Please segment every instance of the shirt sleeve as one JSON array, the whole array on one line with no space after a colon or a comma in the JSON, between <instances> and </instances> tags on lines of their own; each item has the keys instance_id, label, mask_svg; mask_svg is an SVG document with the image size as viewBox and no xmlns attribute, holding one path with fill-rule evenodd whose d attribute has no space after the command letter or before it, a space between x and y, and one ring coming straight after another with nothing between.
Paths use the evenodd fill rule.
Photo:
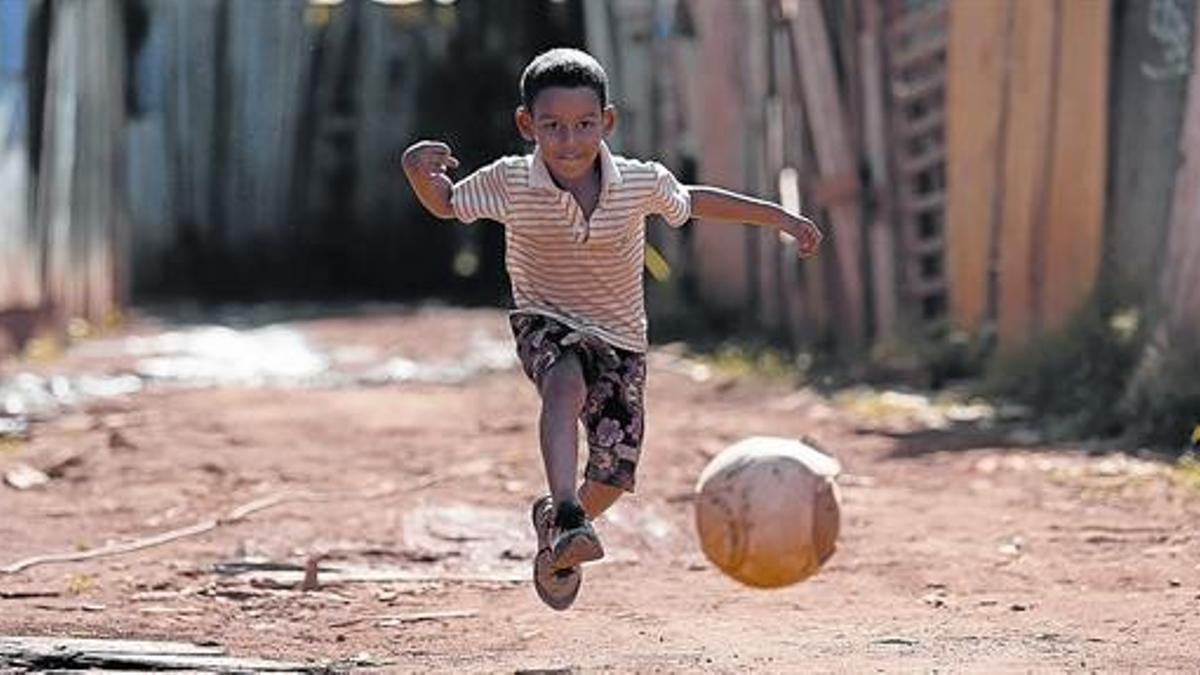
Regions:
<instances>
[{"instance_id":1,"label":"shirt sleeve","mask_svg":"<svg viewBox=\"0 0 1200 675\"><path fill-rule=\"evenodd\" d=\"M505 166L502 159L479 169L458 182L452 187L451 204L455 218L464 223L470 223L482 218L504 222L508 211L508 194L505 181Z\"/></svg>"},{"instance_id":2,"label":"shirt sleeve","mask_svg":"<svg viewBox=\"0 0 1200 675\"><path fill-rule=\"evenodd\" d=\"M680 183L671 172L659 163L653 162L653 166L656 178L653 192L650 197L648 211L662 215L668 224L673 227L679 227L686 223L691 215L691 205L690 196L686 187Z\"/></svg>"}]
</instances>

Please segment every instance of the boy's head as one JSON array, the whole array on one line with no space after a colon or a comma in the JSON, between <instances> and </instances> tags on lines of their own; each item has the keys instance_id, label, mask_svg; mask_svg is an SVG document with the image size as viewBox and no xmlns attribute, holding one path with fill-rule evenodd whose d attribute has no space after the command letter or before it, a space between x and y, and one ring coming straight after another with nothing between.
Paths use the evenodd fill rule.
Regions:
<instances>
[{"instance_id":1,"label":"boy's head","mask_svg":"<svg viewBox=\"0 0 1200 675\"><path fill-rule=\"evenodd\" d=\"M516 123L521 134L527 141L536 142L548 169L556 179L570 181L585 177L595 166L600 143L614 127L616 112L608 102L607 78L603 69L593 57L576 49L558 48L540 54L525 69L520 84L522 104L516 111Z\"/></svg>"},{"instance_id":2,"label":"boy's head","mask_svg":"<svg viewBox=\"0 0 1200 675\"><path fill-rule=\"evenodd\" d=\"M565 48L556 48L542 53L533 59L526 67L521 77L520 86L522 105L527 109L532 110L538 95L548 88L554 87L567 88L586 87L595 92L599 106L603 109L608 106L608 82L606 74L599 62L590 55L577 49Z\"/></svg>"}]
</instances>

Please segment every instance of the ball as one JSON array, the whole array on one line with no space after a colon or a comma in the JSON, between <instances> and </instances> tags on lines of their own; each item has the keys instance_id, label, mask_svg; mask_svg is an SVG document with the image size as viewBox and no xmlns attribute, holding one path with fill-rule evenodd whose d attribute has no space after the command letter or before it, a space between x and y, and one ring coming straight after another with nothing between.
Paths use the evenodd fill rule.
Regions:
<instances>
[{"instance_id":1,"label":"ball","mask_svg":"<svg viewBox=\"0 0 1200 675\"><path fill-rule=\"evenodd\" d=\"M840 521L840 496L834 479L841 468L835 459L798 440L770 437L750 437L725 448L709 462L697 482L694 502L696 525L702 550L712 563L736 580L753 587L776 588L796 583L814 575L835 551Z\"/></svg>"}]
</instances>

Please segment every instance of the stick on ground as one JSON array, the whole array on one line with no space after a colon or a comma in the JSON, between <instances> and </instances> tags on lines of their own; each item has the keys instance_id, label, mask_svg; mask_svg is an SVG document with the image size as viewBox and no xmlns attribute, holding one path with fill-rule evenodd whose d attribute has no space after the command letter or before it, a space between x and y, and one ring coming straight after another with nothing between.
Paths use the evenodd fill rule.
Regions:
<instances>
[{"instance_id":1,"label":"stick on ground","mask_svg":"<svg viewBox=\"0 0 1200 675\"><path fill-rule=\"evenodd\" d=\"M39 565L55 563L76 562L123 554L145 549L208 532L222 526L237 523L253 513L271 508L287 502L327 502L332 501L374 499L390 496L402 492L409 492L429 487L452 476L431 476L403 488L388 486L363 494L325 494L297 493L272 495L249 502L233 509L224 515L210 518L192 525L137 540L112 544L96 549L39 555L20 560L0 568L0 575L11 575Z\"/></svg>"}]
</instances>

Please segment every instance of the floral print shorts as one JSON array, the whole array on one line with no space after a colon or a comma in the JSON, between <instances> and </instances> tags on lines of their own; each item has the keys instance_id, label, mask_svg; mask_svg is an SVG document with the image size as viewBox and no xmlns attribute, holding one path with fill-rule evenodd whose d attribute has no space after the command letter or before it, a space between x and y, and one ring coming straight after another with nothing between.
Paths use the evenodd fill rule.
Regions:
<instances>
[{"instance_id":1,"label":"floral print shorts","mask_svg":"<svg viewBox=\"0 0 1200 675\"><path fill-rule=\"evenodd\" d=\"M589 448L589 457L585 473L587 479L630 492L634 491L636 466L639 458L644 426L643 394L646 374L645 354L617 348L594 336L575 330L552 318L537 314L513 313L510 319L519 357L525 373L540 390L545 373L565 354L574 352L580 360L587 389L584 407L580 417L586 429Z\"/></svg>"}]
</instances>

